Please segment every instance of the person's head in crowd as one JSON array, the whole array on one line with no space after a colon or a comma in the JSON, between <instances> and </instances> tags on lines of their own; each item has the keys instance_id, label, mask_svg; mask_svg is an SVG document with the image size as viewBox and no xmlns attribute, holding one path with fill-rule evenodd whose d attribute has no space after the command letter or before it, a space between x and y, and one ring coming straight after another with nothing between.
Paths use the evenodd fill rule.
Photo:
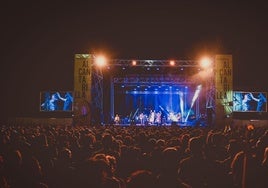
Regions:
<instances>
[{"instance_id":1,"label":"person's head in crowd","mask_svg":"<svg viewBox=\"0 0 268 188\"><path fill-rule=\"evenodd\" d=\"M111 148L113 145L113 136L109 133L105 133L102 135L101 142L102 144L105 149Z\"/></svg>"},{"instance_id":2,"label":"person's head in crowd","mask_svg":"<svg viewBox=\"0 0 268 188\"><path fill-rule=\"evenodd\" d=\"M195 156L200 156L200 153L201 155L203 151L204 141L202 138L203 137L193 137L189 139L189 143L188 144L190 153Z\"/></svg>"},{"instance_id":3,"label":"person's head in crowd","mask_svg":"<svg viewBox=\"0 0 268 188\"><path fill-rule=\"evenodd\" d=\"M84 187L94 187L113 188L119 188L119 182L115 179L111 178L110 175L112 174L110 166L107 160L106 159L102 159L102 157L98 158L97 156L87 159L83 165L83 169L82 173L83 173L82 183Z\"/></svg>"},{"instance_id":4,"label":"person's head in crowd","mask_svg":"<svg viewBox=\"0 0 268 188\"><path fill-rule=\"evenodd\" d=\"M85 135L84 135L80 138L80 142L83 147L89 147L95 144L96 142L96 138L94 134L90 133L89 133Z\"/></svg>"},{"instance_id":5,"label":"person's head in crowd","mask_svg":"<svg viewBox=\"0 0 268 188\"><path fill-rule=\"evenodd\" d=\"M105 158L107 161L111 169L112 174L116 174L115 173L117 166L117 161L115 157L111 155L106 155Z\"/></svg>"},{"instance_id":6,"label":"person's head in crowd","mask_svg":"<svg viewBox=\"0 0 268 188\"><path fill-rule=\"evenodd\" d=\"M123 141L126 146L128 146L133 145L134 141L134 139L129 135L127 135L124 139Z\"/></svg>"},{"instance_id":7,"label":"person's head in crowd","mask_svg":"<svg viewBox=\"0 0 268 188\"><path fill-rule=\"evenodd\" d=\"M226 139L224 135L220 132L219 132L212 134L212 138L211 139L213 146L218 147L224 147L227 143L226 144Z\"/></svg>"},{"instance_id":8,"label":"person's head in crowd","mask_svg":"<svg viewBox=\"0 0 268 188\"><path fill-rule=\"evenodd\" d=\"M60 151L59 150L58 158L59 162L63 163L67 163L67 164L71 162L72 158L72 154L71 150L65 147Z\"/></svg>"},{"instance_id":9,"label":"person's head in crowd","mask_svg":"<svg viewBox=\"0 0 268 188\"><path fill-rule=\"evenodd\" d=\"M12 152L11 153L8 159L8 160L11 164L12 166L16 168L21 166L22 165L22 161L23 161L22 155L20 151L21 150L16 150Z\"/></svg>"},{"instance_id":10,"label":"person's head in crowd","mask_svg":"<svg viewBox=\"0 0 268 188\"><path fill-rule=\"evenodd\" d=\"M242 146L240 145L236 139L231 139L230 138L229 143L227 146L227 151L231 157L232 156L233 156L237 153L242 150Z\"/></svg>"},{"instance_id":11,"label":"person's head in crowd","mask_svg":"<svg viewBox=\"0 0 268 188\"><path fill-rule=\"evenodd\" d=\"M162 151L162 157L163 161L162 161L164 169L168 171L171 171L171 169L175 169L175 173L177 169L177 165L179 162L179 156L178 151L176 147L168 147L166 148Z\"/></svg>"},{"instance_id":12,"label":"person's head in crowd","mask_svg":"<svg viewBox=\"0 0 268 188\"><path fill-rule=\"evenodd\" d=\"M126 188L143 188L154 187L155 185L155 179L151 171L145 170L137 170L132 173L131 174L127 179L126 186Z\"/></svg>"},{"instance_id":13,"label":"person's head in crowd","mask_svg":"<svg viewBox=\"0 0 268 188\"><path fill-rule=\"evenodd\" d=\"M154 151L153 150L156 144L157 140L154 138L150 138L147 143L146 146L146 152Z\"/></svg>"},{"instance_id":14,"label":"person's head in crowd","mask_svg":"<svg viewBox=\"0 0 268 188\"><path fill-rule=\"evenodd\" d=\"M183 134L181 137L181 146L184 148L188 146L188 142L190 138L190 135L188 134Z\"/></svg>"},{"instance_id":15,"label":"person's head in crowd","mask_svg":"<svg viewBox=\"0 0 268 188\"><path fill-rule=\"evenodd\" d=\"M105 160L106 162L106 155L103 153L98 153L94 155L93 154L92 159L99 160Z\"/></svg>"},{"instance_id":16,"label":"person's head in crowd","mask_svg":"<svg viewBox=\"0 0 268 188\"><path fill-rule=\"evenodd\" d=\"M157 140L155 145L157 146L155 147L161 148L165 147L166 143L167 142L163 139L159 139Z\"/></svg>"},{"instance_id":17,"label":"person's head in crowd","mask_svg":"<svg viewBox=\"0 0 268 188\"><path fill-rule=\"evenodd\" d=\"M47 147L48 146L48 142L47 137L45 134L40 134L40 135L36 137L37 141L37 143L40 147L41 146Z\"/></svg>"},{"instance_id":18,"label":"person's head in crowd","mask_svg":"<svg viewBox=\"0 0 268 188\"><path fill-rule=\"evenodd\" d=\"M266 147L264 153L262 164L263 166L268 167L268 147Z\"/></svg>"}]
</instances>

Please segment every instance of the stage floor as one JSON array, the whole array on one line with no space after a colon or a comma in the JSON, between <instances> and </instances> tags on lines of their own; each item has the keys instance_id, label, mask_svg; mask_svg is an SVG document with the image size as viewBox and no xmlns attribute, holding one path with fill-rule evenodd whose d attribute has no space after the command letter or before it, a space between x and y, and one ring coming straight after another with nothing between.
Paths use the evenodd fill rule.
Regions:
<instances>
[{"instance_id":1,"label":"stage floor","mask_svg":"<svg viewBox=\"0 0 268 188\"><path fill-rule=\"evenodd\" d=\"M171 126L186 127L202 126L206 126L203 122L202 124L198 124L195 122L172 122L174 123L158 124L160 125L156 124L138 124L140 123L131 124L127 123L129 124L114 124L112 125L119 126L132 126L147 127L160 127Z\"/></svg>"}]
</instances>

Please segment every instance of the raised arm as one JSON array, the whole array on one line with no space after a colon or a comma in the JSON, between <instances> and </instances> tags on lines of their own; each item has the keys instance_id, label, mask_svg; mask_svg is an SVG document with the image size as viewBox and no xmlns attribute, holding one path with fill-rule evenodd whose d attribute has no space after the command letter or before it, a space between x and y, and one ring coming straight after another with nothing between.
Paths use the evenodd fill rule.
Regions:
<instances>
[{"instance_id":1,"label":"raised arm","mask_svg":"<svg viewBox=\"0 0 268 188\"><path fill-rule=\"evenodd\" d=\"M57 96L58 96L60 100L65 101L66 101L66 98L61 97L59 93L60 92L57 92Z\"/></svg>"},{"instance_id":2,"label":"raised arm","mask_svg":"<svg viewBox=\"0 0 268 188\"><path fill-rule=\"evenodd\" d=\"M250 93L251 98L256 101L258 102L260 99L254 97L252 93Z\"/></svg>"}]
</instances>

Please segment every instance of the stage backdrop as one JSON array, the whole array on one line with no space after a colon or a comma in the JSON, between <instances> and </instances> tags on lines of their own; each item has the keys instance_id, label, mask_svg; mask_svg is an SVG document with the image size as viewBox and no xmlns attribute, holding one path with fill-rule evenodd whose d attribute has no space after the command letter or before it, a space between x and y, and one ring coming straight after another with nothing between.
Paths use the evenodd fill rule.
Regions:
<instances>
[{"instance_id":1,"label":"stage backdrop","mask_svg":"<svg viewBox=\"0 0 268 188\"><path fill-rule=\"evenodd\" d=\"M74 120L79 124L86 124L90 122L91 114L90 110L91 96L91 82L92 82L91 78L93 58L91 54L75 54L74 69Z\"/></svg>"},{"instance_id":2,"label":"stage backdrop","mask_svg":"<svg viewBox=\"0 0 268 188\"><path fill-rule=\"evenodd\" d=\"M215 120L216 126L224 126L224 125L229 118L227 118L231 115L232 111L233 101L233 72L232 55L216 55L215 58L215 93Z\"/></svg>"}]
</instances>

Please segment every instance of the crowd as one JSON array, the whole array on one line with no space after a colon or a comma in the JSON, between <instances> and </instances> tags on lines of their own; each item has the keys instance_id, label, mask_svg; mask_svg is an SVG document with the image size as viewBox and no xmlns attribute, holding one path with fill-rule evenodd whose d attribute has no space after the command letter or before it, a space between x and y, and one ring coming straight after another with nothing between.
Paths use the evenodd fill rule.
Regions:
<instances>
[{"instance_id":1,"label":"crowd","mask_svg":"<svg viewBox=\"0 0 268 188\"><path fill-rule=\"evenodd\" d=\"M130 126L126 127L116 126L53 126L29 125L27 126L1 126L0 139L0 187L7 188L27 187L32 188L57 188L61 187L68 188L75 187L84 188L144 188L152 187L157 188L224 187L233 188L268 187L268 129L264 127L245 126L231 127L219 129L209 127L149 126L145 127L139 126Z\"/></svg>"}]
</instances>

